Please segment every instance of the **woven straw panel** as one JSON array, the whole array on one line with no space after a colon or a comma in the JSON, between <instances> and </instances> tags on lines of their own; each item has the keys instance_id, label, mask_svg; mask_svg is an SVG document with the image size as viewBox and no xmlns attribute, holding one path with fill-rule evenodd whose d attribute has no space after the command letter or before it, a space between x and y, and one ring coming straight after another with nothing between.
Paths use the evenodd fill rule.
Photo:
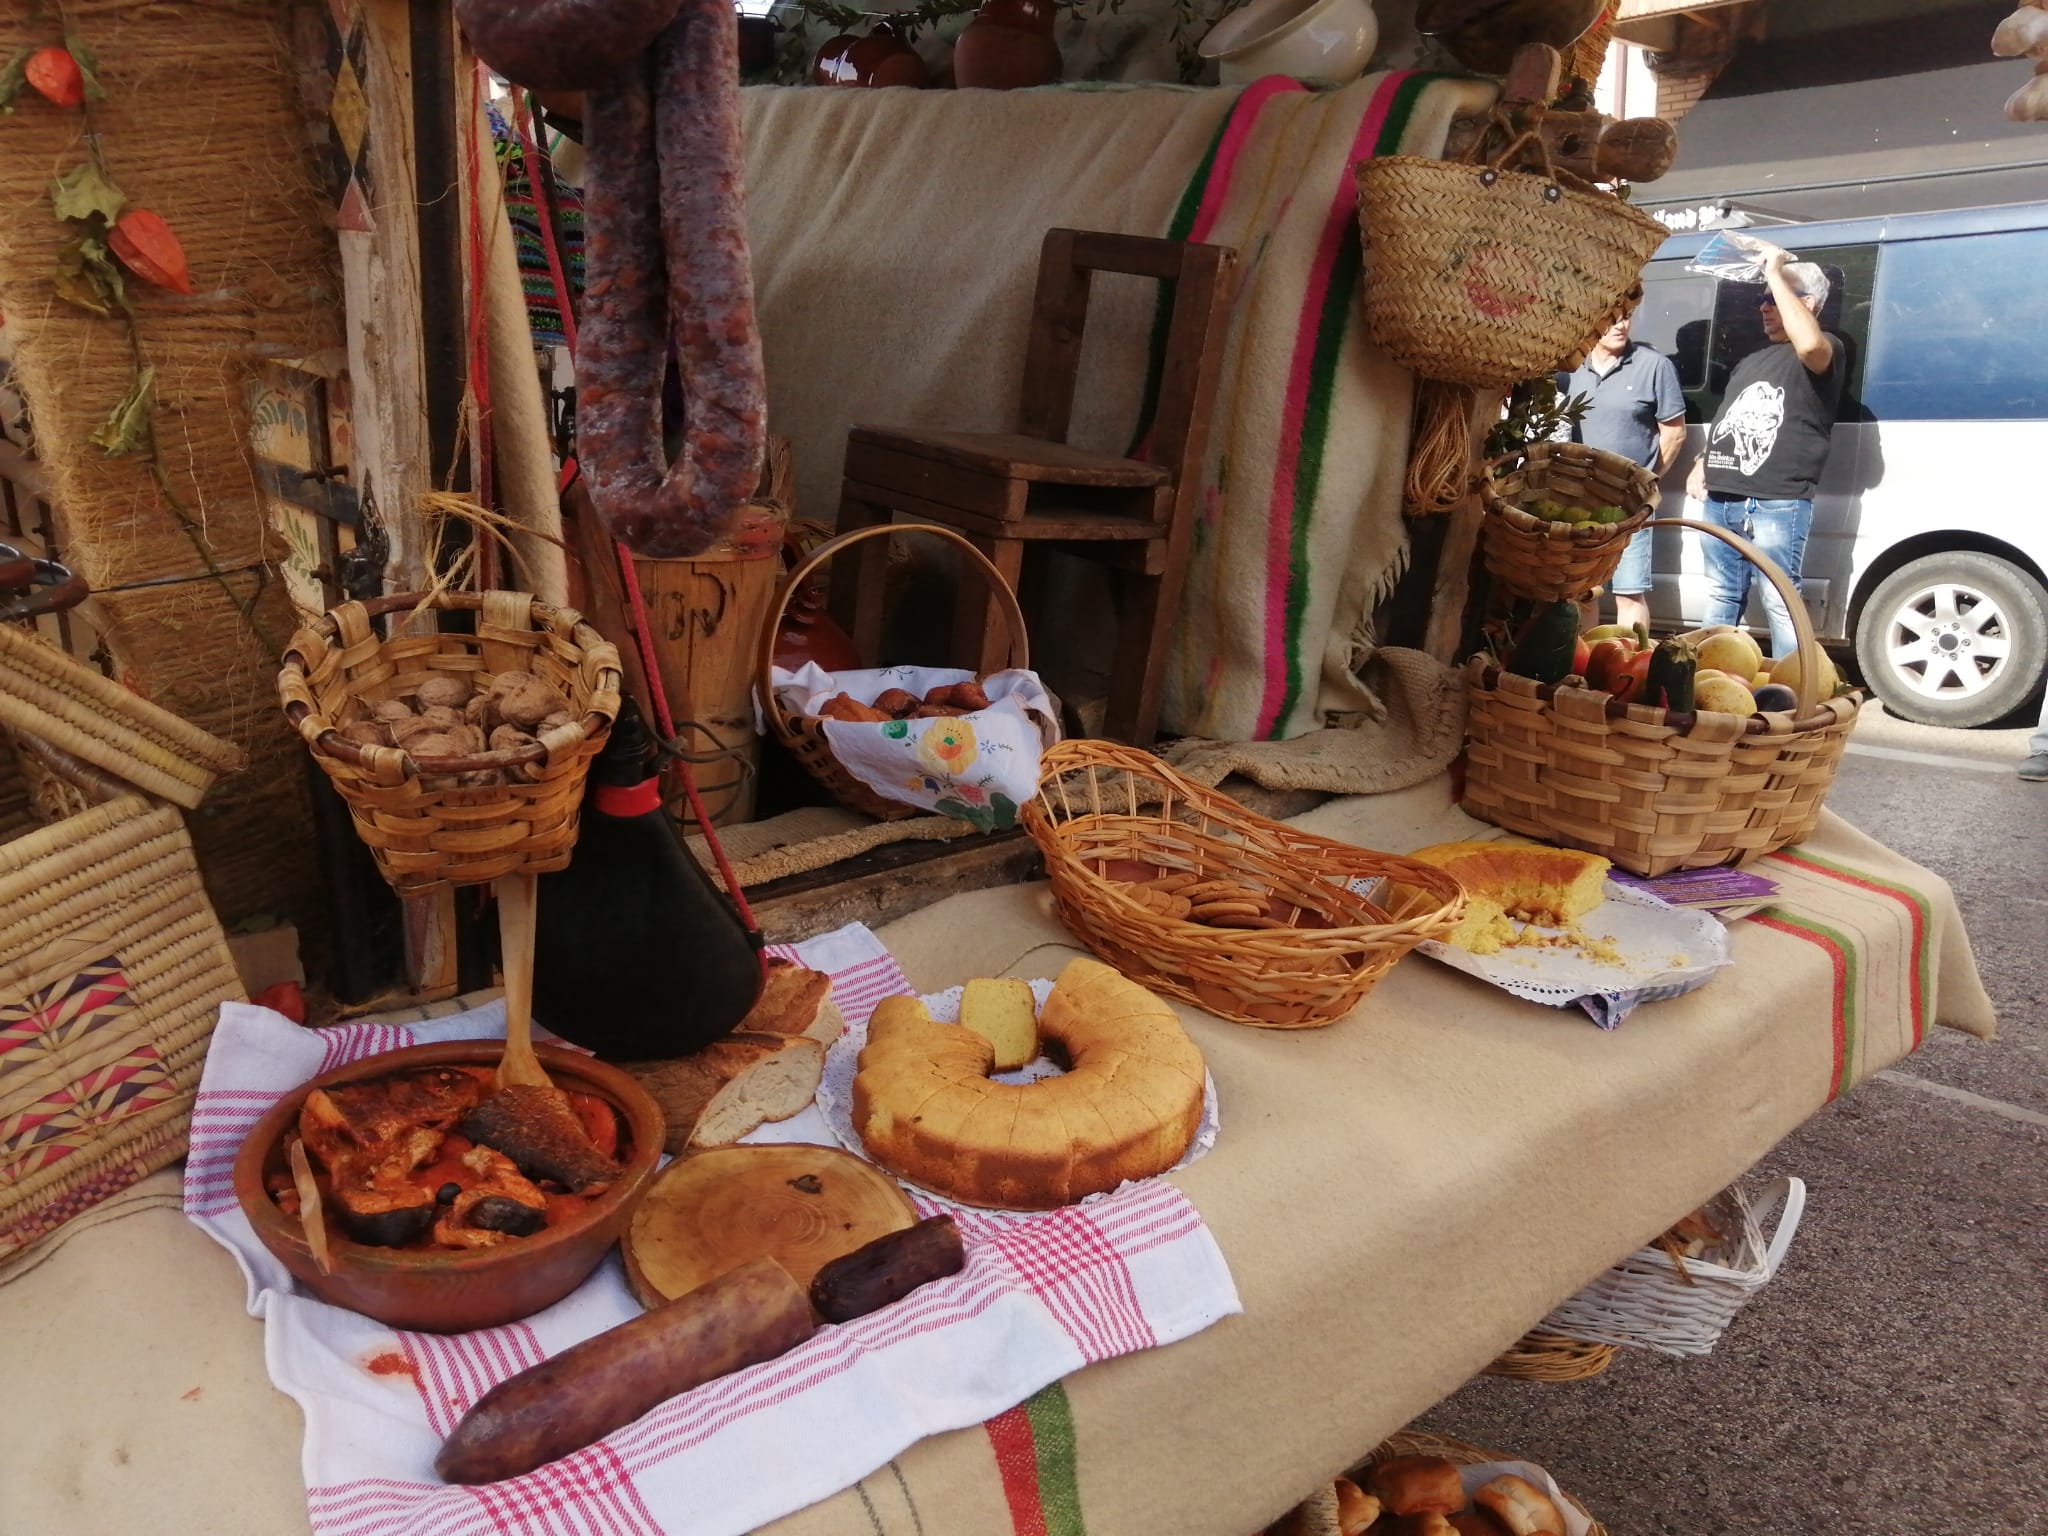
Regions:
<instances>
[{"instance_id":1,"label":"woven straw panel","mask_svg":"<svg viewBox=\"0 0 2048 1536\"><path fill-rule=\"evenodd\" d=\"M1467 670L1469 709L1464 810L1508 830L1600 854L1630 872L1650 877L1678 869L1749 863L1810 834L1846 749L1859 704L1855 698L1828 700L1807 720L1700 713L1687 730L1671 726L1663 709L1632 705L1613 718L1606 711L1607 695L1582 688L1548 689L1526 678L1502 672L1490 685L1484 663L1476 659Z\"/></svg>"},{"instance_id":2,"label":"woven straw panel","mask_svg":"<svg viewBox=\"0 0 2048 1536\"><path fill-rule=\"evenodd\" d=\"M200 884L196 860L179 813L129 794L0 847L0 1081L0 1257L41 1237L80 1210L183 1155L202 1059L221 1003L243 995L225 939Z\"/></svg>"},{"instance_id":3,"label":"woven straw panel","mask_svg":"<svg viewBox=\"0 0 2048 1536\"><path fill-rule=\"evenodd\" d=\"M1482 482L1482 547L1486 569L1507 592L1544 602L1579 598L1611 579L1632 536L1649 520L1660 494L1656 475L1618 455L1581 444L1548 442L1529 445L1518 468L1498 475L1488 471ZM1579 507L1620 506L1628 516L1619 524L1582 528L1554 524L1522 510L1525 503L1544 498Z\"/></svg>"},{"instance_id":4,"label":"woven straw panel","mask_svg":"<svg viewBox=\"0 0 2048 1536\"><path fill-rule=\"evenodd\" d=\"M84 117L25 95L7 122L8 153L0 157L0 310L7 315L18 380L34 411L39 464L50 484L67 562L101 592L92 610L124 684L245 752L252 771L214 800L197 826L214 895L231 918L271 910L316 927L322 905L303 781L290 735L267 704L267 680L293 621L282 583L245 568L282 555L248 449L250 385L264 359L309 357L340 345L334 240L317 192L285 33L293 7L210 0L168 6L133 0L69 0L62 19L95 51L107 98L91 108L108 175L133 201L163 215L183 243L197 294L188 298L131 281L143 353L156 370L154 422L169 497L143 453L110 458L88 440L128 390L134 365L126 328L53 299L52 277L67 233L49 208L50 176L85 160ZM0 6L0 57L55 37L48 7ZM232 590L222 590L169 504L172 497L190 514ZM117 593L106 590L169 577L175 584ZM261 638L240 614L251 598Z\"/></svg>"}]
</instances>

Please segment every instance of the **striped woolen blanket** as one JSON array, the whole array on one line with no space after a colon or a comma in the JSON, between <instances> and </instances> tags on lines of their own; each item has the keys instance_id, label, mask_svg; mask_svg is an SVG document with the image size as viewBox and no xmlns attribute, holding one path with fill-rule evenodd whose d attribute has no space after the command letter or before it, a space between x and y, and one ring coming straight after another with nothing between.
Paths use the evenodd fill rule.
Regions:
<instances>
[{"instance_id":1,"label":"striped woolen blanket","mask_svg":"<svg viewBox=\"0 0 2048 1536\"><path fill-rule=\"evenodd\" d=\"M1366 346L1356 297L1362 278L1352 164L1366 155L1439 152L1454 112L1486 102L1490 85L1395 72L1322 93L1276 78L1240 90L1075 86L1012 92L750 90L745 93L749 218L774 424L796 445L800 504L809 517L833 516L846 429L856 422L995 431L1013 427L1032 289L1043 231L1061 226L1212 241L1236 247L1242 260L1192 561L1168 682L1164 724L1173 732L1223 740L1282 738L1378 715L1381 703L1356 671L1370 649L1366 621L1406 562L1399 489L1409 434L1411 377ZM1142 442L1158 365L1157 299L1135 279L1096 282L1075 413L1075 441L1123 453Z\"/></svg>"}]
</instances>

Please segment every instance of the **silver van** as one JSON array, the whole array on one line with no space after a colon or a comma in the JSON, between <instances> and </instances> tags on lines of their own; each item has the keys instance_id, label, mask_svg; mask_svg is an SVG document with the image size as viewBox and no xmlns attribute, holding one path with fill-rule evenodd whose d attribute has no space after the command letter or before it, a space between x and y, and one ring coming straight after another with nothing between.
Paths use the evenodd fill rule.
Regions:
<instances>
[{"instance_id":1,"label":"silver van","mask_svg":"<svg viewBox=\"0 0 2048 1536\"><path fill-rule=\"evenodd\" d=\"M1838 222L1754 227L1754 231L1825 267L1834 283L1821 323L1846 341L1849 368L1803 567L1803 595L1820 637L1850 646L1860 675L1892 712L1928 724L1963 727L1989 724L2031 707L2048 677L2048 202ZM1683 516L1685 479L1735 363L1763 343L1755 285L1719 282L1685 268L1708 234L1690 233L1667 240L1649 265L1632 336L1675 360L1687 400L1688 448L1664 483L1663 517ZM1664 528L1656 532L1652 612L1659 624L1699 621L1708 597L1699 536ZM1748 618L1763 628L1757 582Z\"/></svg>"}]
</instances>

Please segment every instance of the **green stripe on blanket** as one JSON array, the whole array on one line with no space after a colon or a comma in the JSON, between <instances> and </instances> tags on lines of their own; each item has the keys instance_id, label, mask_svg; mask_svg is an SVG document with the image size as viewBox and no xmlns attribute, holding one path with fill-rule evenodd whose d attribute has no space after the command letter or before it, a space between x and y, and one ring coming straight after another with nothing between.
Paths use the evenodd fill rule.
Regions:
<instances>
[{"instance_id":1,"label":"green stripe on blanket","mask_svg":"<svg viewBox=\"0 0 2048 1536\"><path fill-rule=\"evenodd\" d=\"M1082 1516L1076 1466L1076 1436L1071 1407L1063 1386L1055 1381L1022 1404L988 1421L984 1426L991 1443L1016 1536L1086 1536L1086 1523Z\"/></svg>"}]
</instances>

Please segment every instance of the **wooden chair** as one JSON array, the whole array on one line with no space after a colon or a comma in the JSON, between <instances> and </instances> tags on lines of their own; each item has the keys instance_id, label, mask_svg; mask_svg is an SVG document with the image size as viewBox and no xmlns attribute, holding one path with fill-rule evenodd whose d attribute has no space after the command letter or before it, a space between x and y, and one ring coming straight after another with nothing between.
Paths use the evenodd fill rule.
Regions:
<instances>
[{"instance_id":1,"label":"wooden chair","mask_svg":"<svg viewBox=\"0 0 2048 1536\"><path fill-rule=\"evenodd\" d=\"M839 531L891 521L896 512L956 529L987 554L1014 589L1020 580L1025 544L1043 542L1123 572L1118 641L1112 667L1103 734L1144 746L1156 732L1167 647L1182 588L1237 262L1234 249L1154 238L1052 229L1042 247L1016 433L977 433L857 426L848 434ZM1068 436L1092 274L1099 271L1139 275L1168 285L1172 307L1155 407L1138 459L1070 446ZM834 564L833 604L864 657L878 657L887 540L870 540ZM955 661L985 671L1002 666L1006 640L994 600L974 587L956 599Z\"/></svg>"}]
</instances>

